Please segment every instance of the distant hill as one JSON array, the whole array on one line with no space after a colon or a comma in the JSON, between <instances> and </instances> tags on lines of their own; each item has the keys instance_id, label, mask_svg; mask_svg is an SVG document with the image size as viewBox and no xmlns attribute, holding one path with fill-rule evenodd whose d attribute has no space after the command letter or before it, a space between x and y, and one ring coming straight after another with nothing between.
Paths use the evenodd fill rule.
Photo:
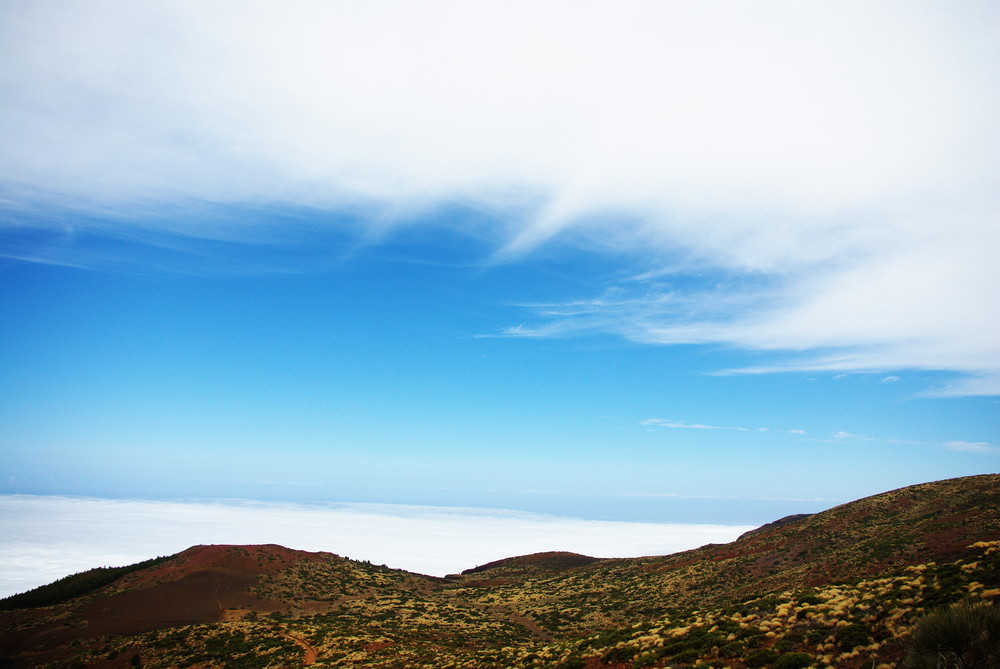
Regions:
<instances>
[{"instance_id":1,"label":"distant hill","mask_svg":"<svg viewBox=\"0 0 1000 669\"><path fill-rule=\"evenodd\" d=\"M793 514L771 522L749 531L737 538L741 540L781 527L790 523L805 519L814 514Z\"/></svg>"},{"instance_id":2,"label":"distant hill","mask_svg":"<svg viewBox=\"0 0 1000 669\"><path fill-rule=\"evenodd\" d=\"M991 601L1000 598L1000 475L984 475L916 485L862 499L813 515L785 518L749 532L734 542L659 557L603 559L561 552L506 558L441 579L342 558L332 553L312 553L275 546L200 546L125 570L110 581L46 601L46 606L0 612L0 667L279 667L307 665L357 667L698 667L829 666L856 668L895 664L902 657L911 623L922 611L968 598ZM17 605L31 604L31 593L24 594Z\"/></svg>"},{"instance_id":3,"label":"distant hill","mask_svg":"<svg viewBox=\"0 0 1000 669\"><path fill-rule=\"evenodd\" d=\"M481 574L490 578L504 578L510 580L520 580L525 577L536 576L547 572L556 573L567 569L590 565L602 559L568 552L544 552L530 555L508 558L492 562L463 571L462 576Z\"/></svg>"}]
</instances>

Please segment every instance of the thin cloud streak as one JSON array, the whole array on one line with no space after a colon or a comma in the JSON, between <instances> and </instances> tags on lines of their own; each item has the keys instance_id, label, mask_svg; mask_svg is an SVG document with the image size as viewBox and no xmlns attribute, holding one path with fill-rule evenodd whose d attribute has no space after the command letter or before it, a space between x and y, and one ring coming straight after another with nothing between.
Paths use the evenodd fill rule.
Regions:
<instances>
[{"instance_id":1,"label":"thin cloud streak","mask_svg":"<svg viewBox=\"0 0 1000 669\"><path fill-rule=\"evenodd\" d=\"M937 442L876 437L843 431L830 432L830 439L835 442L870 442L897 445L933 446L947 450L972 453L991 454L1000 453L1000 449L993 447L987 442L950 441L942 442Z\"/></svg>"},{"instance_id":2,"label":"thin cloud streak","mask_svg":"<svg viewBox=\"0 0 1000 669\"><path fill-rule=\"evenodd\" d=\"M780 433L800 437L805 441L843 442L866 442L897 445L913 445L942 447L947 450L963 452L991 454L1000 453L1000 449L994 448L987 442L950 441L938 442L879 437L839 430L829 433L829 438L823 439L808 436L806 431L799 429L777 429L766 427L753 428L734 426L719 426L668 419L650 418L639 421L639 425L677 429L687 429L691 430ZM651 496L674 497L678 495L666 493L658 493ZM713 499L721 497L713 496L693 496L699 498Z\"/></svg>"},{"instance_id":3,"label":"thin cloud streak","mask_svg":"<svg viewBox=\"0 0 1000 669\"><path fill-rule=\"evenodd\" d=\"M815 497L810 498L798 497L779 498L777 497L749 497L733 496L711 495L698 495L657 492L653 493L626 493L621 496L630 497L661 498L678 499L719 500L746 501L781 502L839 503L844 500Z\"/></svg>"},{"instance_id":4,"label":"thin cloud streak","mask_svg":"<svg viewBox=\"0 0 1000 669\"><path fill-rule=\"evenodd\" d=\"M498 559L548 550L566 550L602 557L626 557L667 554L708 544L732 541L751 526L594 521L515 511L374 504L301 505L242 501L178 502L15 495L3 495L0 504L0 596L13 594L95 566L117 566L178 552L195 544L252 544L275 543L302 550L325 551L426 574L442 576Z\"/></svg>"},{"instance_id":5,"label":"thin cloud streak","mask_svg":"<svg viewBox=\"0 0 1000 669\"><path fill-rule=\"evenodd\" d=\"M964 376L936 395L1000 394L1000 313L993 287L999 284L1000 152L1000 46L997 7L985 4L879 2L798 3L776 2L326 3L215 2L98 0L74 5L41 1L2 9L0 109L0 202L8 228L46 228L53 212L83 220L86 227L268 244L299 224L276 227L246 211L291 207L344 213L371 223L331 223L367 239L379 239L444 207L461 206L486 214L467 231L494 243L492 262L522 261L541 246L575 245L640 262L636 277L699 272L702 285L673 287L638 282L648 290L627 300L596 301L581 311L548 308L509 336L557 337L608 332L647 344L714 344L775 353L780 362L743 372L837 369L847 371L944 370ZM15 256L74 265L73 247L22 249ZM215 217L182 215L191 211L224 211L233 204L237 212Z\"/></svg>"},{"instance_id":6,"label":"thin cloud streak","mask_svg":"<svg viewBox=\"0 0 1000 669\"><path fill-rule=\"evenodd\" d=\"M962 452L985 454L1000 454L1000 448L994 447L987 442L950 441L945 443L946 449Z\"/></svg>"},{"instance_id":7,"label":"thin cloud streak","mask_svg":"<svg viewBox=\"0 0 1000 669\"><path fill-rule=\"evenodd\" d=\"M889 438L872 437L867 435L852 433L844 431L835 431L830 436L837 441L852 441L875 442L890 444L927 444L928 442L913 440L908 440Z\"/></svg>"},{"instance_id":8,"label":"thin cloud streak","mask_svg":"<svg viewBox=\"0 0 1000 669\"><path fill-rule=\"evenodd\" d=\"M726 430L749 431L749 428L739 427L727 427L708 425L663 419L646 419L640 422L644 425L653 425L661 427L687 429L716 430Z\"/></svg>"},{"instance_id":9,"label":"thin cloud streak","mask_svg":"<svg viewBox=\"0 0 1000 669\"><path fill-rule=\"evenodd\" d=\"M806 434L804 430L796 429L778 429L766 427L749 428L751 427L719 426L656 418L640 420L640 424L661 427L677 429L718 430L728 430L744 432L775 432L796 435L802 435Z\"/></svg>"}]
</instances>

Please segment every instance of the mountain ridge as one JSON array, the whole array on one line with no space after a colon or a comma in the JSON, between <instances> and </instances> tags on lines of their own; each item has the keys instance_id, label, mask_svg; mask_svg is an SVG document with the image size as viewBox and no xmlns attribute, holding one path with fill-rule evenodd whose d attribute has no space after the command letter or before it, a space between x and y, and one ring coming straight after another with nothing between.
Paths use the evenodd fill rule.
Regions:
<instances>
[{"instance_id":1,"label":"mountain ridge","mask_svg":"<svg viewBox=\"0 0 1000 669\"><path fill-rule=\"evenodd\" d=\"M127 649L142 662L166 668L186 657L199 666L249 666L250 650L240 656L239 648L254 647L253 657L273 657L259 666L281 666L278 653L302 654L328 666L445 666L454 659L456 666L561 666L529 659L535 647L576 656L587 667L632 666L618 661L612 648L626 643L627 631L646 625L660 635L661 650L635 650L646 666L685 666L675 658L698 651L704 660L715 646L692 646L668 655L662 629L684 629L680 621L748 607L779 610L781 597L799 607L798 592L819 607L828 591L847 591L864 582L874 592L883 579L911 579L926 602L949 602L960 594L1000 592L1000 568L992 544L1000 545L1000 475L981 475L908 486L840 505L813 515L769 523L728 544L712 544L670 555L638 558L597 558L559 551L505 558L441 578L350 560L332 553L300 551L271 544L251 546L199 545L127 574L85 595L52 606L0 613L0 652L13 667L53 666L82 656L94 667L118 667ZM893 614L910 621L922 605L912 602L897 606L871 625L887 634L906 635ZM901 649L885 640L870 652L875 660L900 656ZM778 641L762 632L759 648L742 647L741 652L777 652ZM801 639L784 641L817 654L833 641L810 644L804 631ZM935 577L920 583L906 574L915 569ZM219 643L243 665L220 658ZM745 657L733 657L726 666L747 666ZM201 639L189 651L178 639ZM717 647L742 643L739 628L734 639Z\"/></svg>"}]
</instances>

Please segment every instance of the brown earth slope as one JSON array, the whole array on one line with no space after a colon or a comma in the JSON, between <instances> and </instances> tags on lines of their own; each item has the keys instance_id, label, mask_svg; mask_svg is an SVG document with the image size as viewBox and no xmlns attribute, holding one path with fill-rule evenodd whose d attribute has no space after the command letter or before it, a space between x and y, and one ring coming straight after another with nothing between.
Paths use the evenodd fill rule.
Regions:
<instances>
[{"instance_id":1,"label":"brown earth slope","mask_svg":"<svg viewBox=\"0 0 1000 669\"><path fill-rule=\"evenodd\" d=\"M278 573L299 563L325 559L329 554L303 552L272 545L268 546L196 546L181 552L165 563L128 575L88 596L79 598L63 605L22 612L6 612L0 619L8 624L13 620L22 623L0 636L0 652L10 656L29 649L47 657L46 650L84 639L113 635L128 636L164 628L221 621L247 609L264 613L287 608L287 602L260 597L251 590L263 576Z\"/></svg>"}]
</instances>

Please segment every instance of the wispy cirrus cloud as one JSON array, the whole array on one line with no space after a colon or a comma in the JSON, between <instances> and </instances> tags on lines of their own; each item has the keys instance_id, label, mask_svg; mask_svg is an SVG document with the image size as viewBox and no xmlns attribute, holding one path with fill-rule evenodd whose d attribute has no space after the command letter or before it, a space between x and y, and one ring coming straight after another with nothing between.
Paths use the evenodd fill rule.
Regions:
<instances>
[{"instance_id":1,"label":"wispy cirrus cloud","mask_svg":"<svg viewBox=\"0 0 1000 669\"><path fill-rule=\"evenodd\" d=\"M679 429L716 430L730 430L744 432L776 432L797 435L803 435L807 433L804 430L798 429L778 429L767 427L758 427L754 428L735 426L722 426L710 425L667 419L651 418L640 421L640 424L661 427Z\"/></svg>"},{"instance_id":2,"label":"wispy cirrus cloud","mask_svg":"<svg viewBox=\"0 0 1000 669\"><path fill-rule=\"evenodd\" d=\"M1000 315L993 287L1000 284L997 175L1000 171L998 11L990 4L855 2L805 4L716 2L395 3L223 2L102 0L71 5L41 1L0 9L0 96L0 201L6 257L79 266L125 261L80 241L95 236L174 248L167 264L197 263L207 240L274 246L329 214L329 227L372 241L405 224L451 225L490 242L494 261L523 261L541 246L575 245L620 259L634 279L616 283L597 299L540 307L512 336L550 337L602 332L652 344L707 343L773 353L776 362L739 372L939 370L958 373L954 384L928 391L939 396L1000 393ZM447 223L432 213L455 205L484 215ZM312 215L275 223L273 210L306 210ZM290 256L284 265L310 265Z\"/></svg>"},{"instance_id":3,"label":"wispy cirrus cloud","mask_svg":"<svg viewBox=\"0 0 1000 669\"><path fill-rule=\"evenodd\" d=\"M660 427L687 429L722 430L727 430L748 431L748 428L738 427L726 427L709 425L694 423L690 423L683 421L678 421L663 419L646 419L640 422L644 425L654 425Z\"/></svg>"},{"instance_id":4,"label":"wispy cirrus cloud","mask_svg":"<svg viewBox=\"0 0 1000 669\"><path fill-rule=\"evenodd\" d=\"M924 444L929 443L924 441L892 438L876 437L862 434L858 434L845 431L835 431L830 434L831 438L838 441L850 441L877 442L889 444Z\"/></svg>"},{"instance_id":5,"label":"wispy cirrus cloud","mask_svg":"<svg viewBox=\"0 0 1000 669\"><path fill-rule=\"evenodd\" d=\"M974 442L957 440L941 442L874 436L841 430L829 432L827 437L819 438L818 440L847 443L856 442L877 443L891 445L931 446L953 451L988 454L1000 453L1000 448L993 447L989 442ZM805 430L797 429L779 429L764 427L722 426L670 419L650 418L639 421L640 425L673 429L748 432L761 432L785 434L811 441L817 441L816 437L809 436Z\"/></svg>"},{"instance_id":6,"label":"wispy cirrus cloud","mask_svg":"<svg viewBox=\"0 0 1000 669\"><path fill-rule=\"evenodd\" d=\"M878 437L842 431L837 431L830 434L830 438L835 441L850 442L871 442L887 444L930 446L952 451L986 454L995 454L1000 453L1000 448L993 447L989 442L972 442L959 440L940 442Z\"/></svg>"},{"instance_id":7,"label":"wispy cirrus cloud","mask_svg":"<svg viewBox=\"0 0 1000 669\"><path fill-rule=\"evenodd\" d=\"M714 500L752 501L761 502L797 502L820 503L835 503L844 501L836 499L817 497L750 497L715 495L702 495L662 492L639 492L623 494L622 496L637 497L683 499Z\"/></svg>"},{"instance_id":8,"label":"wispy cirrus cloud","mask_svg":"<svg viewBox=\"0 0 1000 669\"><path fill-rule=\"evenodd\" d=\"M955 451L972 453L989 454L1000 454L1000 448L992 446L989 442L948 441L944 444L945 448Z\"/></svg>"}]
</instances>

